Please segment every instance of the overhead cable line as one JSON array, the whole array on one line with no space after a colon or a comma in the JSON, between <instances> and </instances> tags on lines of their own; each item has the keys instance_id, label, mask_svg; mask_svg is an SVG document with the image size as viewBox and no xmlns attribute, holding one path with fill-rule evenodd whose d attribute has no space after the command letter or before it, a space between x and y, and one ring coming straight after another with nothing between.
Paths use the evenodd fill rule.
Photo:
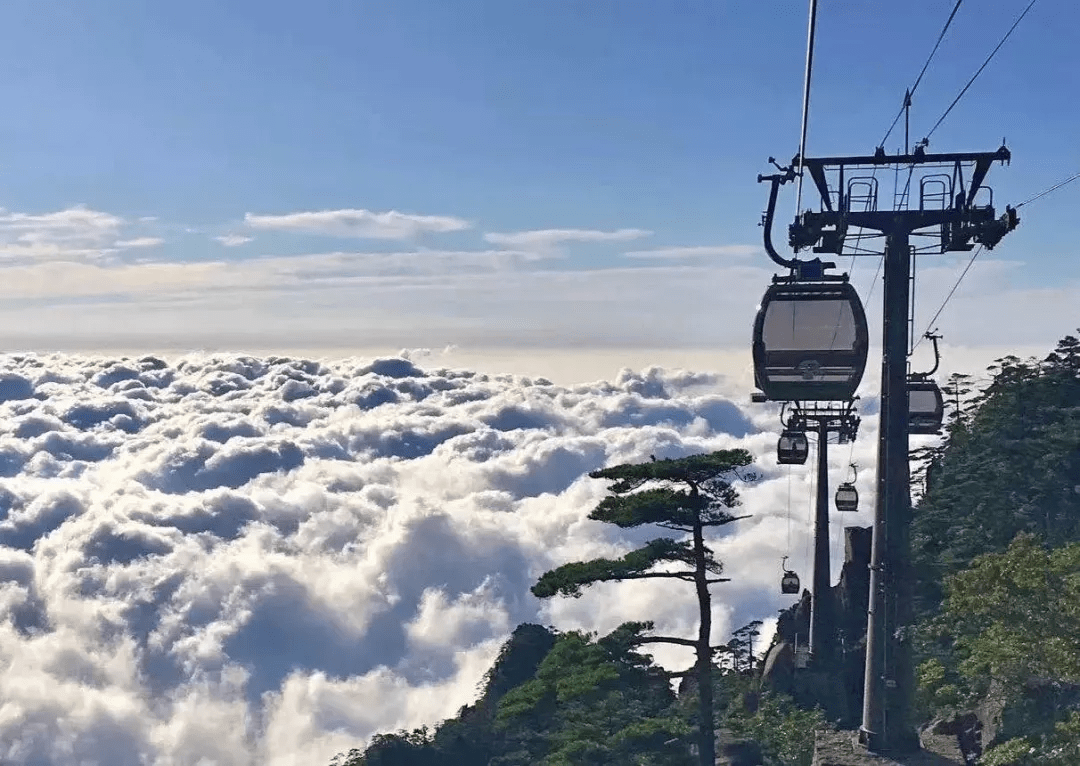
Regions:
<instances>
[{"instance_id":1,"label":"overhead cable line","mask_svg":"<svg viewBox=\"0 0 1080 766\"><path fill-rule=\"evenodd\" d=\"M914 94L939 47L963 0L957 0L933 48L914 83L906 93L904 102L881 142L878 146L884 146L900 118L910 106L911 98Z\"/></svg>"},{"instance_id":2,"label":"overhead cable line","mask_svg":"<svg viewBox=\"0 0 1080 766\"><path fill-rule=\"evenodd\" d=\"M803 181L803 162L805 155L811 81L812 67L817 11L817 0L810 0L807 43L807 49L800 137L797 193L796 216L801 215L801 201Z\"/></svg>"},{"instance_id":3,"label":"overhead cable line","mask_svg":"<svg viewBox=\"0 0 1080 766\"><path fill-rule=\"evenodd\" d=\"M933 59L945 38L945 34L951 26L963 0L956 0L953 10L945 20L945 24L934 43L933 49L927 57L927 61L923 63L918 76L913 84L904 94L904 101L892 122L878 146L884 146L896 125L904 115L904 111L908 109L912 106L912 97L918 89L923 77L927 72ZM877 285L877 279L878 275L881 271L883 257L878 259L877 269L874 273L874 278L870 283L870 291L869 296L874 296L874 289ZM893 206L895 210L900 210L900 202L895 199L895 194L893 194ZM860 230L859 235L855 240L855 246L858 247L859 243L862 239L864 231ZM874 171L870 176L872 178L877 175L878 168L875 164ZM854 268L855 255L851 256L851 268ZM908 173L907 180L907 184L912 183L912 177ZM904 187L904 197L907 197L907 186ZM854 443L852 443L852 450L854 447Z\"/></svg>"},{"instance_id":4,"label":"overhead cable line","mask_svg":"<svg viewBox=\"0 0 1080 766\"><path fill-rule=\"evenodd\" d=\"M926 331L917 343L912 347L912 352L921 343L926 334L934 324L959 286L964 277L968 272L984 246L980 245L974 252L965 268L933 317L927 325ZM1017 209L1055 191L1080 178L1080 171L1070 177L1050 187L1020 203L1015 207Z\"/></svg>"},{"instance_id":5,"label":"overhead cable line","mask_svg":"<svg viewBox=\"0 0 1080 766\"><path fill-rule=\"evenodd\" d=\"M911 350L912 352L921 344L922 340L930 330L959 286L961 282L968 272L976 259L983 249L981 244L974 252L965 268L928 324L925 332L914 345Z\"/></svg>"},{"instance_id":6,"label":"overhead cable line","mask_svg":"<svg viewBox=\"0 0 1080 766\"><path fill-rule=\"evenodd\" d=\"M1053 186L1020 203L1016 207L1017 209L1046 195L1062 187L1075 180L1080 179L1080 171L1069 178Z\"/></svg>"},{"instance_id":7,"label":"overhead cable line","mask_svg":"<svg viewBox=\"0 0 1080 766\"><path fill-rule=\"evenodd\" d=\"M999 50L1011 35L1018 25L1034 5L1037 0L1032 0L1016 20L998 44L964 87L926 135L924 140L927 140L940 125L956 105Z\"/></svg>"}]
</instances>

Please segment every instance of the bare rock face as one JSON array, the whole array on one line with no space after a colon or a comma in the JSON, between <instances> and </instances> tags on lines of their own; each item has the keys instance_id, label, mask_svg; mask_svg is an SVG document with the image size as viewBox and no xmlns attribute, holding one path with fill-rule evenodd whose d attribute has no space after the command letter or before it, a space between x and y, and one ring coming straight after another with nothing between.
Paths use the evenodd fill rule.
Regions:
<instances>
[{"instance_id":1,"label":"bare rock face","mask_svg":"<svg viewBox=\"0 0 1080 766\"><path fill-rule=\"evenodd\" d=\"M808 644L811 609L811 591L804 589L799 601L788 609L779 613L775 641L783 641L796 646L804 646Z\"/></svg>"},{"instance_id":2,"label":"bare rock face","mask_svg":"<svg viewBox=\"0 0 1080 766\"><path fill-rule=\"evenodd\" d=\"M762 671L762 686L784 694L792 694L794 690L794 650L793 645L785 641L781 641L770 648L764 659Z\"/></svg>"},{"instance_id":3,"label":"bare rock face","mask_svg":"<svg viewBox=\"0 0 1080 766\"><path fill-rule=\"evenodd\" d=\"M845 558L838 584L833 588L835 601L838 606L837 614L838 630L843 647L849 649L865 643L869 594L870 559L872 543L872 528L848 527L845 530Z\"/></svg>"},{"instance_id":4,"label":"bare rock face","mask_svg":"<svg viewBox=\"0 0 1080 766\"><path fill-rule=\"evenodd\" d=\"M869 753L858 742L857 732L852 730L829 731L825 730L817 733L813 766L964 766L965 762L952 737L948 736L926 734L921 738L919 749L907 754L881 755Z\"/></svg>"},{"instance_id":5,"label":"bare rock face","mask_svg":"<svg viewBox=\"0 0 1080 766\"><path fill-rule=\"evenodd\" d=\"M966 763L976 763L983 753L983 725L976 712L969 711L947 718L940 718L932 722L925 727L923 736L954 737Z\"/></svg>"},{"instance_id":6,"label":"bare rock face","mask_svg":"<svg viewBox=\"0 0 1080 766\"><path fill-rule=\"evenodd\" d=\"M872 536L871 527L846 527L845 532L845 559L838 584L830 589L835 623L829 628L837 643L833 661L825 668L818 668L818 684L799 683L796 678L808 672L794 668L794 648L808 643L812 595L805 589L798 603L780 613L773 645L768 652L763 665L762 687L797 696L821 694L820 704L830 712L830 716L844 724L857 724L853 717L861 711L864 675L866 616L869 594L869 570Z\"/></svg>"}]
</instances>

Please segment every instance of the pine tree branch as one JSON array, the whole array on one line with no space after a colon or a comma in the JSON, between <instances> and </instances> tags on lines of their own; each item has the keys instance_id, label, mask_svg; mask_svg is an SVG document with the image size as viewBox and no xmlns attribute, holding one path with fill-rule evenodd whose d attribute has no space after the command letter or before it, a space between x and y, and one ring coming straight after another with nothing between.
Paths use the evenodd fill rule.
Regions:
<instances>
[{"instance_id":1,"label":"pine tree branch","mask_svg":"<svg viewBox=\"0 0 1080 766\"><path fill-rule=\"evenodd\" d=\"M597 559L590 561L569 563L544 574L531 589L532 593L539 598L547 598L559 594L575 597L579 596L582 588L597 582L617 582L628 579L671 578L692 582L695 570L676 572L650 571L660 563L677 562L692 566L695 562L692 551L687 544L666 538L660 538L649 542L643 547L628 553L620 559ZM707 565L712 574L720 574L720 564L711 560Z\"/></svg>"},{"instance_id":2,"label":"pine tree branch","mask_svg":"<svg viewBox=\"0 0 1080 766\"><path fill-rule=\"evenodd\" d=\"M635 645L650 643L667 643L696 648L698 643L695 640L672 637L660 636L649 636L645 637L638 637L632 640Z\"/></svg>"},{"instance_id":3,"label":"pine tree branch","mask_svg":"<svg viewBox=\"0 0 1080 766\"><path fill-rule=\"evenodd\" d=\"M627 579L673 578L681 579L685 581L692 581L696 573L690 572L651 572L647 573L628 574L617 577L611 581L617 581Z\"/></svg>"},{"instance_id":4,"label":"pine tree branch","mask_svg":"<svg viewBox=\"0 0 1080 766\"><path fill-rule=\"evenodd\" d=\"M692 526L682 526L670 523L657 523L655 525L668 530L689 533L693 531Z\"/></svg>"},{"instance_id":5,"label":"pine tree branch","mask_svg":"<svg viewBox=\"0 0 1080 766\"><path fill-rule=\"evenodd\" d=\"M680 526L690 526L709 506L708 498L696 497L682 490L660 487L627 494L615 494L604 498L589 515L590 519L614 524L623 528L630 528L647 524L672 524Z\"/></svg>"},{"instance_id":6,"label":"pine tree branch","mask_svg":"<svg viewBox=\"0 0 1080 766\"><path fill-rule=\"evenodd\" d=\"M706 580L706 584L713 584L717 583L730 582L732 578L711 578Z\"/></svg>"},{"instance_id":7,"label":"pine tree branch","mask_svg":"<svg viewBox=\"0 0 1080 766\"><path fill-rule=\"evenodd\" d=\"M741 516L726 516L713 520L702 520L702 527L713 527L725 525L732 522L745 519L752 518L752 515L745 515Z\"/></svg>"},{"instance_id":8,"label":"pine tree branch","mask_svg":"<svg viewBox=\"0 0 1080 766\"><path fill-rule=\"evenodd\" d=\"M663 676L670 679L675 678L683 678L695 675L697 672L697 668L693 668L683 671L663 671Z\"/></svg>"}]
</instances>

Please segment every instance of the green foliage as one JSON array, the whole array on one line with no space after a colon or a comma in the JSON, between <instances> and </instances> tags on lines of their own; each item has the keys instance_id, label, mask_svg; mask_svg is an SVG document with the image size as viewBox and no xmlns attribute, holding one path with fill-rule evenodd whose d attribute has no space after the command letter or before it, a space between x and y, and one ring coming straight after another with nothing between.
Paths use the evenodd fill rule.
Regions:
<instances>
[{"instance_id":1,"label":"green foliage","mask_svg":"<svg viewBox=\"0 0 1080 766\"><path fill-rule=\"evenodd\" d=\"M700 494L696 495L667 487L644 490L627 495L615 495L605 498L590 515L590 519L615 524L623 528L629 528L647 524L691 527L699 514L711 505L710 498Z\"/></svg>"},{"instance_id":2,"label":"green foliage","mask_svg":"<svg viewBox=\"0 0 1080 766\"><path fill-rule=\"evenodd\" d=\"M918 591L920 613L931 614L943 598L942 585L946 577L965 568L979 554L1003 551L1018 533L1031 532L1052 546L1080 540L1080 453L1080 340L1068 335L1044 361L1004 357L989 368L993 380L972 396L972 382L965 376L954 376L947 387L947 399L960 404L954 407L943 444L922 454L926 488L913 518L912 539L915 570L921 574Z\"/></svg>"},{"instance_id":3,"label":"green foliage","mask_svg":"<svg viewBox=\"0 0 1080 766\"><path fill-rule=\"evenodd\" d=\"M1080 712L1073 711L1066 720L1057 723L1052 732L1041 736L1017 737L990 748L984 755L981 761L982 766L1076 766L1080 761Z\"/></svg>"},{"instance_id":4,"label":"green foliage","mask_svg":"<svg viewBox=\"0 0 1080 766\"><path fill-rule=\"evenodd\" d=\"M1017 690L1032 679L1044 679L1080 683L1080 542L1052 550L1045 549L1032 534L1020 534L1004 553L980 556L971 568L952 577L946 585L947 596L942 613L944 620L953 625L957 645L964 657L959 667L962 674L972 681L994 679L1003 682L1008 690Z\"/></svg>"},{"instance_id":5,"label":"green foliage","mask_svg":"<svg viewBox=\"0 0 1080 766\"><path fill-rule=\"evenodd\" d=\"M727 729L735 736L758 743L762 750L766 766L810 766L813 757L815 733L827 726L824 714L820 709L809 710L801 709L787 696L767 693L758 698L756 709L751 712L744 703L745 697L736 697L728 709L725 724Z\"/></svg>"},{"instance_id":6,"label":"green foliage","mask_svg":"<svg viewBox=\"0 0 1080 766\"><path fill-rule=\"evenodd\" d=\"M680 482L688 481L700 485L714 481L714 490L732 486L726 477L751 464L753 459L748 450L736 449L689 456L677 459L666 459L637 464L624 464L591 472L589 476L593 478L615 480L609 491L618 494L623 494L638 488L649 481Z\"/></svg>"},{"instance_id":7,"label":"green foliage","mask_svg":"<svg viewBox=\"0 0 1080 766\"><path fill-rule=\"evenodd\" d=\"M955 673L937 657L930 657L922 662L916 669L916 681L917 685L916 708L923 718L927 720L945 711L955 712L966 699Z\"/></svg>"},{"instance_id":8,"label":"green foliage","mask_svg":"<svg viewBox=\"0 0 1080 766\"><path fill-rule=\"evenodd\" d=\"M1032 760L1034 753L1050 753L1056 746L1055 722L1070 713L1063 705L1076 698L1069 687L1080 685L1080 542L1049 549L1033 534L1021 533L1004 552L979 556L969 568L950 577L945 584L946 598L939 613L927 627L949 651L923 661L919 667L919 702L925 715L939 714L974 705L989 695L1005 704L1001 735L1013 738L993 748L993 763L1057 763L1051 760Z\"/></svg>"},{"instance_id":9,"label":"green foliage","mask_svg":"<svg viewBox=\"0 0 1080 766\"><path fill-rule=\"evenodd\" d=\"M531 589L532 593L540 599L558 595L580 597L583 587L600 582L670 576L676 579L692 579L693 571L682 574L652 571L656 565L667 562L678 562L693 565L695 561L694 551L689 543L665 538L658 538L618 559L597 559L584 562L573 562L545 573ZM722 565L713 558L710 551L704 557L706 570L715 574L721 574Z\"/></svg>"},{"instance_id":10,"label":"green foliage","mask_svg":"<svg viewBox=\"0 0 1080 766\"><path fill-rule=\"evenodd\" d=\"M534 678L509 692L499 703L495 727L514 745L501 764L540 764L544 766L629 763L681 766L688 763L687 750L666 743L690 732L686 722L673 713L674 698L665 674L653 666L648 658L632 651L634 640L648 624L629 623L596 642L592 636L576 632L564 633L541 664Z\"/></svg>"},{"instance_id":11,"label":"green foliage","mask_svg":"<svg viewBox=\"0 0 1080 766\"><path fill-rule=\"evenodd\" d=\"M540 663L554 645L556 638L553 632L542 626L529 623L525 623L516 627L511 636L504 644L493 665L484 676L484 693L481 703L486 707L493 706L511 689L528 680L534 675Z\"/></svg>"},{"instance_id":12,"label":"green foliage","mask_svg":"<svg viewBox=\"0 0 1080 766\"><path fill-rule=\"evenodd\" d=\"M926 720L984 706L1002 709L996 747L986 755L997 763L1044 763L1033 759L1080 696L1070 685L1080 681L1080 551L1075 544L1080 543L1080 340L1069 335L1043 360L1005 356L988 369L992 380L978 391L971 377L954 375L943 389L952 411L943 444L912 456L920 460L924 493L913 511L912 542L917 600L918 709Z\"/></svg>"},{"instance_id":13,"label":"green foliage","mask_svg":"<svg viewBox=\"0 0 1080 766\"><path fill-rule=\"evenodd\" d=\"M427 727L422 727L412 732L402 731L395 734L379 734L375 736L363 754L354 749L346 756L338 755L333 760L330 766L436 766L440 763L438 751L432 746Z\"/></svg>"},{"instance_id":14,"label":"green foliage","mask_svg":"<svg viewBox=\"0 0 1080 766\"><path fill-rule=\"evenodd\" d=\"M574 631L558 636L536 624L519 626L487 675L481 699L429 735L426 730L376 737L363 755L354 750L334 761L346 766L426 766L430 763L452 763L467 766L584 766L591 765L690 766L691 715L671 691L669 674L654 666L651 657L638 651L641 644L668 641L696 647L705 675L710 672L711 647L684 639L643 635L654 627L650 621L628 622L601 639ZM752 461L746 450L724 450L705 455L606 468L589 476L613 480L610 494L591 512L590 518L626 528L650 524L687 535L689 539L657 538L620 558L568 563L542 575L531 590L536 597L577 596L592 583L650 578L670 578L695 584L704 622L710 616L708 585L722 581L722 566L704 543L703 530L737 520L728 510L739 504L733 481L749 477L738 472ZM699 740L712 744L712 707L707 716L698 716Z\"/></svg>"},{"instance_id":15,"label":"green foliage","mask_svg":"<svg viewBox=\"0 0 1080 766\"><path fill-rule=\"evenodd\" d=\"M968 376L953 376L946 388L946 399L954 404L944 444L922 454L925 490L915 510L912 539L918 583L918 708L923 717L945 716L989 702L1001 710L995 746L986 752L983 763L991 766L1080 763L1076 753L1065 748L1068 732L1080 694L1080 339L1067 335L1044 360L1004 357L989 368L990 383L978 391Z\"/></svg>"},{"instance_id":16,"label":"green foliage","mask_svg":"<svg viewBox=\"0 0 1080 766\"><path fill-rule=\"evenodd\" d=\"M990 695L1004 706L1001 736L1008 738L987 752L985 764L1077 764L1076 751L1067 747L1070 728L1078 723L1066 706L1079 695L1069 690L1080 686L1080 542L1049 549L1034 533L1020 533L1004 552L978 556L969 568L949 577L944 586L946 597L940 611L923 629L947 649L925 659L918 668L919 704L926 717L973 706Z\"/></svg>"},{"instance_id":17,"label":"green foliage","mask_svg":"<svg viewBox=\"0 0 1080 766\"><path fill-rule=\"evenodd\" d=\"M762 620L755 620L732 632L732 637L723 648L731 661L732 669L736 671L751 671L753 667L753 641L759 634L759 630Z\"/></svg>"}]
</instances>

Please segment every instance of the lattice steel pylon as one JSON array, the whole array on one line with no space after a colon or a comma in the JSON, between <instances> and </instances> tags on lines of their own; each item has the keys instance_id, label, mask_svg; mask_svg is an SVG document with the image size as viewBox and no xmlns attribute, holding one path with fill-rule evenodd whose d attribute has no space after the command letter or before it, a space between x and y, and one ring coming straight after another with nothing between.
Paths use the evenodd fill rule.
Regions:
<instances>
[{"instance_id":1,"label":"lattice steel pylon","mask_svg":"<svg viewBox=\"0 0 1080 766\"><path fill-rule=\"evenodd\" d=\"M991 189L982 185L994 161L1009 162L1012 155L1004 145L994 152L929 154L923 142L910 153L888 155L880 146L874 155L793 159L788 167L776 165L781 172L757 180L771 182L769 206L764 218L766 251L774 261L795 271L808 262L798 260L799 251L810 248L815 253L843 255L849 233L858 230L858 242L884 241L881 252L862 249L854 255L884 255L884 295L880 426L867 627L867 645L860 741L873 752L906 752L920 747L913 720L914 672L911 649L912 583L910 568L910 533L911 501L909 488L907 370L913 254L970 251L977 243L991 250L1020 223L1015 209L1007 205L1004 214L996 217ZM788 230L788 242L797 255L793 259L781 258L771 242L771 228L779 186L795 178L798 166L809 175L821 198L819 211L800 211ZM891 168L907 176L903 193L890 205L879 208L876 169ZM915 248L912 239L924 236L929 244ZM918 191L917 206L912 183Z\"/></svg>"}]
</instances>

